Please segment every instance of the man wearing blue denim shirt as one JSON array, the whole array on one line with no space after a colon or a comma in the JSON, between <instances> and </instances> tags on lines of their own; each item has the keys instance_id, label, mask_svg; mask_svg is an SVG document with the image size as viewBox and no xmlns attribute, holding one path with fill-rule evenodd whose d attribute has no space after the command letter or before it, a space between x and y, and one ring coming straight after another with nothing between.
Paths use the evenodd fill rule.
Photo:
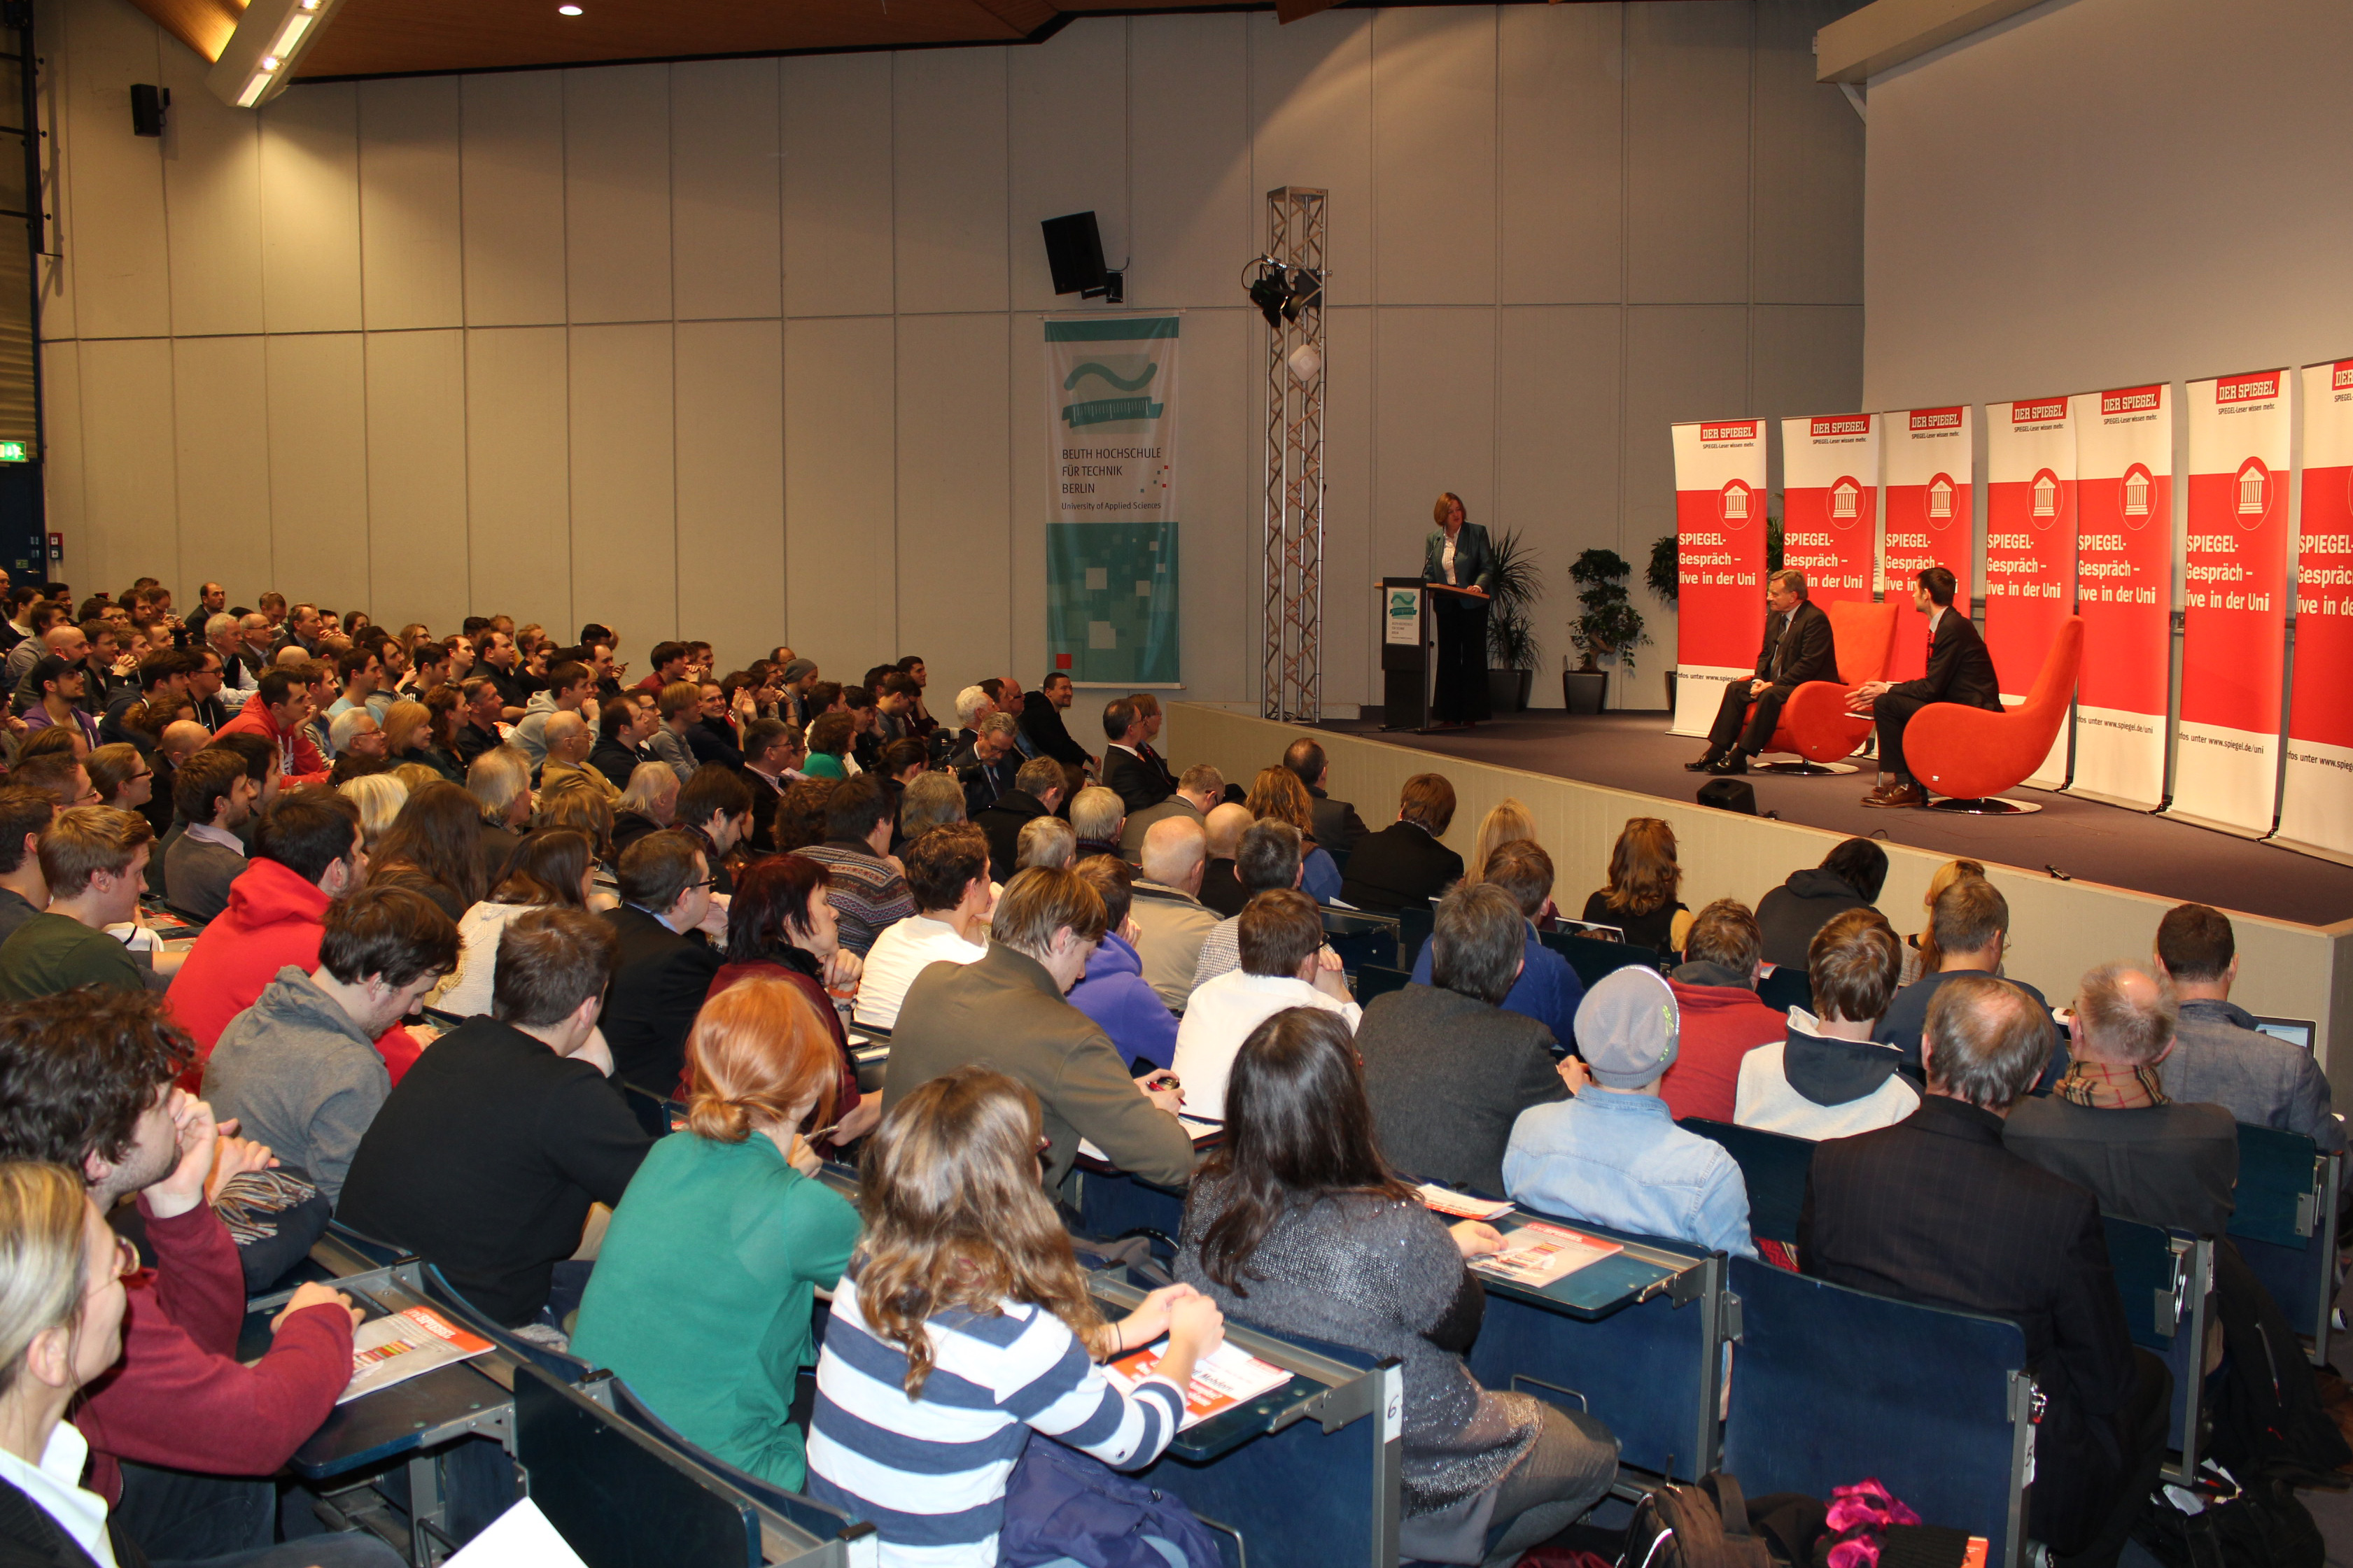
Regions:
<instances>
[{"instance_id":1,"label":"man wearing blue denim shirt","mask_svg":"<svg viewBox=\"0 0 2353 1568\"><path fill-rule=\"evenodd\" d=\"M1592 1080L1564 1103L1535 1106L1521 1113L1514 1125L1503 1163L1507 1191L1514 1200L1541 1212L1639 1235L1684 1241L1754 1258L1746 1183L1723 1146L1678 1128L1659 1092L1659 1081L1676 1058L1680 1031L1679 1005L1663 977L1648 968L1626 967L1613 972L1589 989L1576 1016L1577 1038Z\"/></svg>"},{"instance_id":2,"label":"man wearing blue denim shirt","mask_svg":"<svg viewBox=\"0 0 2353 1568\"><path fill-rule=\"evenodd\" d=\"M2310 1135L2323 1154L2346 1148L2345 1126L2331 1113L2331 1089L2310 1052L2258 1031L2253 1016L2228 1000L2238 973L2234 933L2227 917L2209 906L2187 902L2167 912L2157 931L2155 957L2159 973L2171 982L2179 1004L2174 1047L2158 1065L2166 1095L2178 1101L2221 1105L2242 1123Z\"/></svg>"}]
</instances>

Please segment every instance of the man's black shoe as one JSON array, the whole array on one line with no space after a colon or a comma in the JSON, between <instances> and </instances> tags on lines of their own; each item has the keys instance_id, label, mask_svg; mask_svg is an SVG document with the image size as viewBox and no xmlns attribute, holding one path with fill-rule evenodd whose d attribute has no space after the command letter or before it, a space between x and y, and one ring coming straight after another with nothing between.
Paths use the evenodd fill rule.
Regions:
<instances>
[{"instance_id":1,"label":"man's black shoe","mask_svg":"<svg viewBox=\"0 0 2353 1568\"><path fill-rule=\"evenodd\" d=\"M1719 776L1745 775L1747 771L1746 754L1736 749L1710 766L1706 771L1712 774Z\"/></svg>"},{"instance_id":2,"label":"man's black shoe","mask_svg":"<svg viewBox=\"0 0 2353 1568\"><path fill-rule=\"evenodd\" d=\"M1696 773L1712 771L1724 754L1712 747L1698 759L1685 763L1686 770Z\"/></svg>"}]
</instances>

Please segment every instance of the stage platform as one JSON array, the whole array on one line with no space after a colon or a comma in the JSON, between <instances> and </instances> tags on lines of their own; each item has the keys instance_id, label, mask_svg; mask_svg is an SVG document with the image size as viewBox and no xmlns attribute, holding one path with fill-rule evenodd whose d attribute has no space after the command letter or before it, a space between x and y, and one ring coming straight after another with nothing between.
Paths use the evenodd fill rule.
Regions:
<instances>
[{"instance_id":1,"label":"stage platform","mask_svg":"<svg viewBox=\"0 0 2353 1568\"><path fill-rule=\"evenodd\" d=\"M1377 828L1394 820L1398 789L1412 773L1440 771L1455 784L1460 805L1445 842L1467 855L1483 813L1508 795L1525 803L1557 868L1557 901L1573 911L1604 880L1609 850L1627 816L1661 816L1675 827L1690 908L1726 896L1753 906L1794 868L1815 865L1841 837L1881 835L1889 847L1890 877L1878 903L1901 932L1919 931L1926 880L1943 860L1959 855L1984 861L2011 905L2014 959L2006 967L2063 1005L2087 969L2112 959L2147 963L2158 920L2175 902L2202 900L2232 912L2242 959L2237 1001L2257 1014L2316 1020L2338 1093L2353 1097L2353 868L2132 811L2042 792L2016 792L2046 805L2039 815L1996 818L1861 807L1873 773L1811 779L1749 774L1766 819L1699 806L1694 797L1705 778L1682 767L1704 742L1667 734L1664 712L1617 712L1578 719L1543 710L1456 732L1385 733L1370 721L1331 721L1314 730L1332 763L1331 790ZM1175 763L1208 762L1243 787L1303 730L1205 705L1172 703L1165 748Z\"/></svg>"}]
</instances>

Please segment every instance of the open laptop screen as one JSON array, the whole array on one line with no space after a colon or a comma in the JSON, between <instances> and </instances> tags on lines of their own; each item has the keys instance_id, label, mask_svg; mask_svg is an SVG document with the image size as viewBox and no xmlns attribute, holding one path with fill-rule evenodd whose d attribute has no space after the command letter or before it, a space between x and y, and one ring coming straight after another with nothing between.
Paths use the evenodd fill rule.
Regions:
<instances>
[{"instance_id":1,"label":"open laptop screen","mask_svg":"<svg viewBox=\"0 0 2353 1568\"><path fill-rule=\"evenodd\" d=\"M2313 1020L2257 1016L2254 1023L2259 1031L2294 1045L2308 1052L2312 1050L2316 1026Z\"/></svg>"}]
</instances>

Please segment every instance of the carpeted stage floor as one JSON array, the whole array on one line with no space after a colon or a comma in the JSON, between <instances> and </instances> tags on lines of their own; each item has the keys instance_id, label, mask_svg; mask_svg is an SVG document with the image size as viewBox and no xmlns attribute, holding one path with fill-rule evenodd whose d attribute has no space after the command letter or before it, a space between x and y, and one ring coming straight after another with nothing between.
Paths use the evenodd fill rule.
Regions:
<instances>
[{"instance_id":1,"label":"carpeted stage floor","mask_svg":"<svg viewBox=\"0 0 2353 1568\"><path fill-rule=\"evenodd\" d=\"M1862 773L1838 778L1787 778L1751 773L1759 810L1807 826L1861 836L1882 830L1893 842L2038 870L2050 868L2074 878L2318 927L2353 917L2353 868L2144 814L2053 794L2021 789L2011 795L2044 805L2041 814L2005 818L1864 808L1858 803L1875 780L1872 763L1861 758ZM1626 711L1575 719L1555 710L1541 710L1485 722L1471 731L1379 734L1377 720L1328 721L1324 728L1378 738L1436 753L1687 801L1707 779L1683 767L1704 747L1703 740L1668 735L1666 713ZM1375 808L1357 803L1369 819Z\"/></svg>"}]
</instances>

